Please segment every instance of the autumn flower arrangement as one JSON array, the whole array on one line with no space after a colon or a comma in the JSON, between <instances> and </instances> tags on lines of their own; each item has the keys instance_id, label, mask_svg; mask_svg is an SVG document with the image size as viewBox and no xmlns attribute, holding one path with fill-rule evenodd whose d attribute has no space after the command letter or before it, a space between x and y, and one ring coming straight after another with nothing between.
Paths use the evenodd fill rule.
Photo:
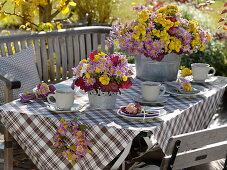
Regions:
<instances>
[{"instance_id":1,"label":"autumn flower arrangement","mask_svg":"<svg viewBox=\"0 0 227 170\"><path fill-rule=\"evenodd\" d=\"M87 153L91 153L91 151L88 146L90 143L86 138L86 133L85 128L86 130L87 126L82 124L82 125L79 124L75 121L67 121L63 119L60 120L60 126L55 130L57 131L55 135L54 136L54 147L60 152L61 152L64 157L69 160L74 161L72 162L78 161Z\"/></svg>"},{"instance_id":2,"label":"autumn flower arrangement","mask_svg":"<svg viewBox=\"0 0 227 170\"><path fill-rule=\"evenodd\" d=\"M132 82L130 77L132 74L132 70L128 65L128 63L125 55L121 55L121 54L116 52L112 54L106 54L102 52L95 51L89 55L88 59L84 59L80 61L79 65L77 67L73 68L73 71L76 76L73 85L79 86L80 88L86 92L89 91L96 89L100 89L103 92L120 92L119 88L120 89L126 89L132 86Z\"/></svg>"},{"instance_id":3,"label":"autumn flower arrangement","mask_svg":"<svg viewBox=\"0 0 227 170\"><path fill-rule=\"evenodd\" d=\"M211 38L211 34L206 30L199 26L197 21L189 21L186 19L182 18L181 13L179 13L178 7L175 5L167 5L153 12L145 8L141 8L137 10L138 12L137 19L130 22L124 24L120 23L112 26L112 30L109 38L106 42L108 46L112 46L115 40L117 40L121 49L132 55L136 55L138 56L143 54L147 57L149 57L154 60L161 61L166 54L171 53L184 54L188 54L192 53L197 50L204 50L206 44Z\"/></svg>"}]
</instances>

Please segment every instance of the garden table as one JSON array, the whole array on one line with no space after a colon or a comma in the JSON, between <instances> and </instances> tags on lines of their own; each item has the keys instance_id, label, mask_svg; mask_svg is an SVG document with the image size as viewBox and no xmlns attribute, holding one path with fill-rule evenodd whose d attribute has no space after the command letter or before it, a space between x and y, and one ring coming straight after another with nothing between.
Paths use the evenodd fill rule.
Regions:
<instances>
[{"instance_id":1,"label":"garden table","mask_svg":"<svg viewBox=\"0 0 227 170\"><path fill-rule=\"evenodd\" d=\"M168 140L171 136L184 133L198 130L206 128L215 112L227 85L227 77L218 77L217 81L212 84L207 84L203 86L209 90L203 96L195 98L176 98L168 95L168 101L163 105L168 114L162 117L163 122L135 121L129 120L119 116L115 109L111 110L102 110L89 108L84 108L82 112L59 114L53 113L47 110L44 102L40 100L32 102L26 104L22 103L18 100L0 106L0 113L3 123L8 129L11 134L34 163L39 169L46 170L54 169L58 170L77 169L103 169L109 163L141 132L152 132L161 148L165 151ZM53 137L56 132L53 124L59 126L61 117L68 121L77 118L79 123L88 125L87 132L87 139L92 142L89 146L93 153L88 153L78 162L74 165L62 156L53 146ZM133 101L133 96L140 94L140 87L141 81L135 78L133 87L121 91L121 95L118 96L116 109ZM83 105L88 102L87 96L76 97L75 102ZM70 79L60 83L66 85L71 85L73 79Z\"/></svg>"}]
</instances>

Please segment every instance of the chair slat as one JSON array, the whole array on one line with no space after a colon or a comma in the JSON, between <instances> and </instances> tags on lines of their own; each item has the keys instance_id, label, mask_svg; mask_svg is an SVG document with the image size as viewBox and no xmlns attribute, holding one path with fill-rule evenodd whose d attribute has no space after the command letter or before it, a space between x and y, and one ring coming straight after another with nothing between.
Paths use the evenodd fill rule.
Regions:
<instances>
[{"instance_id":1,"label":"chair slat","mask_svg":"<svg viewBox=\"0 0 227 170\"><path fill-rule=\"evenodd\" d=\"M190 151L177 154L174 165L173 164L173 169L177 170L180 169L194 166L206 163L223 158L225 158L227 153L227 141L223 142L217 143L214 145L209 145L203 148L201 148ZM166 169L169 161L170 160L170 156L166 156L168 157L163 158L161 169Z\"/></svg>"},{"instance_id":2,"label":"chair slat","mask_svg":"<svg viewBox=\"0 0 227 170\"><path fill-rule=\"evenodd\" d=\"M86 56L87 56L92 52L92 48L91 39L91 35L90 34L86 34L86 50L87 48L86 53L87 51Z\"/></svg>"},{"instance_id":3,"label":"chair slat","mask_svg":"<svg viewBox=\"0 0 227 170\"><path fill-rule=\"evenodd\" d=\"M84 37L84 34L82 34L79 36L80 48L80 59L85 59L87 57L86 54L86 49Z\"/></svg>"},{"instance_id":4,"label":"chair slat","mask_svg":"<svg viewBox=\"0 0 227 170\"><path fill-rule=\"evenodd\" d=\"M65 80L67 76L67 53L65 37L60 37L59 40L60 45L61 43L60 47L61 51L62 67L62 76L63 80Z\"/></svg>"},{"instance_id":5,"label":"chair slat","mask_svg":"<svg viewBox=\"0 0 227 170\"><path fill-rule=\"evenodd\" d=\"M74 67L75 67L79 64L80 60L80 56L79 45L79 39L78 35L74 35L76 36L73 36L73 41L74 55Z\"/></svg>"},{"instance_id":6,"label":"chair slat","mask_svg":"<svg viewBox=\"0 0 227 170\"><path fill-rule=\"evenodd\" d=\"M15 53L16 51L16 53L20 51L20 50L19 46L18 41L14 41Z\"/></svg>"},{"instance_id":7,"label":"chair slat","mask_svg":"<svg viewBox=\"0 0 227 170\"><path fill-rule=\"evenodd\" d=\"M176 136L173 136L169 141L166 152L166 155L170 155L172 153L172 149L176 141L179 140L181 141L180 147L178 152L180 152L188 150L195 148L197 148L214 143L216 143L222 141L227 140L227 127L226 125L213 129L207 129L189 133L184 134Z\"/></svg>"},{"instance_id":8,"label":"chair slat","mask_svg":"<svg viewBox=\"0 0 227 170\"><path fill-rule=\"evenodd\" d=\"M106 51L105 46L105 34L101 34L101 50L105 52Z\"/></svg>"},{"instance_id":9,"label":"chair slat","mask_svg":"<svg viewBox=\"0 0 227 170\"><path fill-rule=\"evenodd\" d=\"M54 49L56 57L56 80L60 80L61 76L61 62L60 53L60 49L58 37L55 37L54 40Z\"/></svg>"},{"instance_id":10,"label":"chair slat","mask_svg":"<svg viewBox=\"0 0 227 170\"><path fill-rule=\"evenodd\" d=\"M40 41L41 45L40 47L41 47L42 64L43 68L42 67L43 75L43 80L46 82L48 82L48 72L49 74L48 67L48 61L46 48L46 44L45 39L41 39Z\"/></svg>"},{"instance_id":11,"label":"chair slat","mask_svg":"<svg viewBox=\"0 0 227 170\"><path fill-rule=\"evenodd\" d=\"M10 43L6 43L7 48L9 56L10 55L14 54L13 53L11 41Z\"/></svg>"},{"instance_id":12,"label":"chair slat","mask_svg":"<svg viewBox=\"0 0 227 170\"><path fill-rule=\"evenodd\" d=\"M27 47L25 41L20 41L21 47L22 49L26 49Z\"/></svg>"},{"instance_id":13,"label":"chair slat","mask_svg":"<svg viewBox=\"0 0 227 170\"><path fill-rule=\"evenodd\" d=\"M53 81L55 80L55 68L54 53L53 44L53 40L54 39L50 38L48 40L48 50L49 62L50 66L49 64L50 74L50 80Z\"/></svg>"},{"instance_id":14,"label":"chair slat","mask_svg":"<svg viewBox=\"0 0 227 170\"><path fill-rule=\"evenodd\" d=\"M41 50L40 46L40 42L37 38L35 41L34 39L35 51L35 55L36 59L35 59L37 66L40 79L43 80L42 78L43 76L42 69L41 54L40 50Z\"/></svg>"},{"instance_id":15,"label":"chair slat","mask_svg":"<svg viewBox=\"0 0 227 170\"><path fill-rule=\"evenodd\" d=\"M5 50L6 50L5 45L4 44L0 44L1 54L3 56L7 56L7 54Z\"/></svg>"},{"instance_id":16,"label":"chair slat","mask_svg":"<svg viewBox=\"0 0 227 170\"><path fill-rule=\"evenodd\" d=\"M93 51L98 50L98 37L97 33L94 33L92 37L93 47Z\"/></svg>"},{"instance_id":17,"label":"chair slat","mask_svg":"<svg viewBox=\"0 0 227 170\"><path fill-rule=\"evenodd\" d=\"M68 69L67 69L69 73L69 75L71 78L73 74L72 73L72 68L74 65L73 59L74 61L73 54L73 49L74 51L73 47L72 36L67 36L66 38L67 48L67 52L68 56L67 54L68 60Z\"/></svg>"},{"instance_id":18,"label":"chair slat","mask_svg":"<svg viewBox=\"0 0 227 170\"><path fill-rule=\"evenodd\" d=\"M28 47L32 46L32 40L27 40L27 43Z\"/></svg>"}]
</instances>

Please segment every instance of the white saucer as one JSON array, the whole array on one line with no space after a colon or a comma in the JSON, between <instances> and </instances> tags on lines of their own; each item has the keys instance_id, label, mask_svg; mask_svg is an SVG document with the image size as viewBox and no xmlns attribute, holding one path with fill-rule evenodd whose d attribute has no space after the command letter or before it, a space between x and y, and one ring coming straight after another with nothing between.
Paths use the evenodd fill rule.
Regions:
<instances>
[{"instance_id":1,"label":"white saucer","mask_svg":"<svg viewBox=\"0 0 227 170\"><path fill-rule=\"evenodd\" d=\"M58 113L68 113L75 112L81 109L83 107L81 105L77 104L73 104L73 107L69 110L56 110L55 106L50 104L47 104L46 109L53 112Z\"/></svg>"},{"instance_id":2,"label":"white saucer","mask_svg":"<svg viewBox=\"0 0 227 170\"><path fill-rule=\"evenodd\" d=\"M162 104L168 100L168 99L162 96L157 100L155 101L146 101L141 97L143 96L135 96L133 100L137 103L144 104L152 104L153 105Z\"/></svg>"},{"instance_id":3,"label":"white saucer","mask_svg":"<svg viewBox=\"0 0 227 170\"><path fill-rule=\"evenodd\" d=\"M177 90L176 89L172 87L167 85L166 88L166 93L168 93L173 96L181 98L190 98L197 97L201 95L207 91L208 90L200 85L192 85L193 89L199 90L198 91L198 93L182 93Z\"/></svg>"},{"instance_id":4,"label":"white saucer","mask_svg":"<svg viewBox=\"0 0 227 170\"><path fill-rule=\"evenodd\" d=\"M194 80L192 76L192 78L191 82L194 83L211 83L217 80L217 77L216 76L212 76L207 79L203 81Z\"/></svg>"},{"instance_id":5,"label":"white saucer","mask_svg":"<svg viewBox=\"0 0 227 170\"><path fill-rule=\"evenodd\" d=\"M168 112L164 109L160 109L160 114L156 116L146 117L146 114L145 117L140 117L142 116L138 117L135 116L131 117L133 116L128 116L124 114L121 114L122 110L121 112L120 108L117 112L118 115L122 117L127 119L138 120L150 120L148 121L153 120L155 121L155 119L161 121L163 121L159 118L162 116L166 115L167 113Z\"/></svg>"}]
</instances>

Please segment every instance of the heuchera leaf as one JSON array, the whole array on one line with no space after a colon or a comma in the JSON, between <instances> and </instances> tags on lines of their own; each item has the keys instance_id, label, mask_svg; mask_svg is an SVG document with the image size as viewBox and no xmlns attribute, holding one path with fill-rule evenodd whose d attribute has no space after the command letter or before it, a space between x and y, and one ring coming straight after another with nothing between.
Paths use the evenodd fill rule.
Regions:
<instances>
[{"instance_id":1,"label":"heuchera leaf","mask_svg":"<svg viewBox=\"0 0 227 170\"><path fill-rule=\"evenodd\" d=\"M225 4L224 2L224 7L226 7L227 5L227 1Z\"/></svg>"}]
</instances>

